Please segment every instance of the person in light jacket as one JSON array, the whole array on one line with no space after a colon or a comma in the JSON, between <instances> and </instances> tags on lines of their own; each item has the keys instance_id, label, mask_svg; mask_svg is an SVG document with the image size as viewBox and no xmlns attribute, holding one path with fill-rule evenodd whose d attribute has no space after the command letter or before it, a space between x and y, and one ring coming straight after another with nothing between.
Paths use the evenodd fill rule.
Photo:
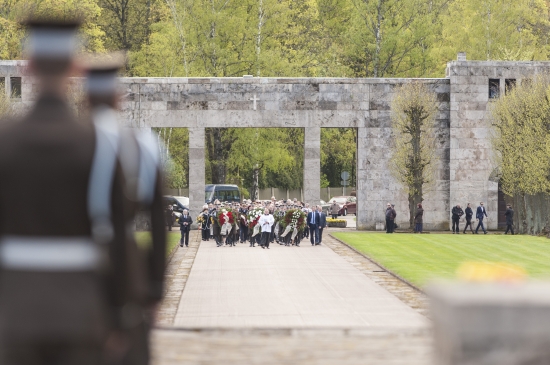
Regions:
<instances>
[{"instance_id":1,"label":"person in light jacket","mask_svg":"<svg viewBox=\"0 0 550 365\"><path fill-rule=\"evenodd\" d=\"M415 233L422 233L423 229L423 216L424 210L421 203L418 203L416 213L414 218L415 224Z\"/></svg>"},{"instance_id":2,"label":"person in light jacket","mask_svg":"<svg viewBox=\"0 0 550 365\"><path fill-rule=\"evenodd\" d=\"M339 204L335 201L333 201L332 206L331 204L330 210L332 218L333 219L337 219L340 208Z\"/></svg>"}]
</instances>

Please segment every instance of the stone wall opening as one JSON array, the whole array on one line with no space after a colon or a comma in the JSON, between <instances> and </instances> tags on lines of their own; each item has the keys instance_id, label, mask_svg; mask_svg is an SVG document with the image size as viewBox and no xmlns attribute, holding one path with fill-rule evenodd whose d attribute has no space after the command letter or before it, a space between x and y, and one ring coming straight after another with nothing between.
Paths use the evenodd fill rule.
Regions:
<instances>
[{"instance_id":1,"label":"stone wall opening","mask_svg":"<svg viewBox=\"0 0 550 365\"><path fill-rule=\"evenodd\" d=\"M321 128L321 199L327 201L336 196L350 196L356 194L357 178L356 180L357 162L357 128Z\"/></svg>"}]
</instances>

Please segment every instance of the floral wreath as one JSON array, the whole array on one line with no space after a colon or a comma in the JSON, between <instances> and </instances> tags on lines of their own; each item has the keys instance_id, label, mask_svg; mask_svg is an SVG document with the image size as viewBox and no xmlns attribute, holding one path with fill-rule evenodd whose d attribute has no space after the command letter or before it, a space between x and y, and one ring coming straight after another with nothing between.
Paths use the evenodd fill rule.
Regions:
<instances>
[{"instance_id":1,"label":"floral wreath","mask_svg":"<svg viewBox=\"0 0 550 365\"><path fill-rule=\"evenodd\" d=\"M221 209L218 213L217 216L219 225L221 226L226 223L226 219L224 215L225 213L229 222L231 225L235 225L235 220L233 212L225 209Z\"/></svg>"},{"instance_id":2,"label":"floral wreath","mask_svg":"<svg viewBox=\"0 0 550 365\"><path fill-rule=\"evenodd\" d=\"M248 211L247 218L249 224L249 228L254 228L257 224L260 218L263 214L264 213L264 209L259 207L257 207Z\"/></svg>"},{"instance_id":3,"label":"floral wreath","mask_svg":"<svg viewBox=\"0 0 550 365\"><path fill-rule=\"evenodd\" d=\"M298 209L292 209L286 211L284 218L280 222L284 230L288 225L293 229L297 228L300 232L304 230L306 225L306 214L302 210Z\"/></svg>"}]
</instances>

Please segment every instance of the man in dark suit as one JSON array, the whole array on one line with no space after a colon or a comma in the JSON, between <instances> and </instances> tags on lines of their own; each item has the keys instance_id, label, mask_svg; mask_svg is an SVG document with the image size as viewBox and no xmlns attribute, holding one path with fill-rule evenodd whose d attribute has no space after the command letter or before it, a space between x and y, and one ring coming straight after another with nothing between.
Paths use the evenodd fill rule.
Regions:
<instances>
[{"instance_id":1,"label":"man in dark suit","mask_svg":"<svg viewBox=\"0 0 550 365\"><path fill-rule=\"evenodd\" d=\"M478 234L478 231L480 227L481 227L484 232L484 234L487 234L487 232L483 224L483 218L488 216L484 207L484 203L482 202L480 202L480 206L477 207L476 214L476 218L479 222L477 227L476 228L475 233Z\"/></svg>"},{"instance_id":2,"label":"man in dark suit","mask_svg":"<svg viewBox=\"0 0 550 365\"><path fill-rule=\"evenodd\" d=\"M473 226L471 221L473 217L473 211L471 208L471 204L469 203L468 202L467 207L465 210L465 214L466 224L463 233L465 234L468 227L469 226L472 233L473 235L474 233Z\"/></svg>"},{"instance_id":3,"label":"man in dark suit","mask_svg":"<svg viewBox=\"0 0 550 365\"><path fill-rule=\"evenodd\" d=\"M508 231L511 231L511 234L514 235L513 221L514 211L512 208L511 204L507 204L507 209L505 213L507 227L505 233L506 234L508 234Z\"/></svg>"},{"instance_id":4,"label":"man in dark suit","mask_svg":"<svg viewBox=\"0 0 550 365\"><path fill-rule=\"evenodd\" d=\"M316 207L320 217L319 224L319 238L318 243L319 245L322 243L323 231L324 229L327 225L326 220L326 214L322 211L322 207L319 205Z\"/></svg>"},{"instance_id":5,"label":"man in dark suit","mask_svg":"<svg viewBox=\"0 0 550 365\"><path fill-rule=\"evenodd\" d=\"M307 216L307 221L309 228L310 237L310 241L312 245L315 245L319 243L319 235L320 217L319 213L315 210L312 210Z\"/></svg>"},{"instance_id":6,"label":"man in dark suit","mask_svg":"<svg viewBox=\"0 0 550 365\"><path fill-rule=\"evenodd\" d=\"M128 302L128 291L132 278L128 276L129 256L127 249L127 203L124 192L125 183L112 141L105 130L91 123L77 120L66 100L68 78L75 70L74 53L78 23L34 20L27 23L30 29L28 40L29 68L38 82L39 92L34 106L26 116L5 124L0 129L0 358L0 364L67 364L94 365L103 363L106 343L112 351L120 348L121 336L128 322L137 319L132 314L121 311ZM30 210L29 206L40 206L47 210Z\"/></svg>"},{"instance_id":7,"label":"man in dark suit","mask_svg":"<svg viewBox=\"0 0 550 365\"><path fill-rule=\"evenodd\" d=\"M184 209L182 214L179 219L180 230L181 232L180 246L181 248L185 244L186 247L188 247L189 239L189 234L191 226L193 222L192 219L188 213L188 209Z\"/></svg>"}]
</instances>

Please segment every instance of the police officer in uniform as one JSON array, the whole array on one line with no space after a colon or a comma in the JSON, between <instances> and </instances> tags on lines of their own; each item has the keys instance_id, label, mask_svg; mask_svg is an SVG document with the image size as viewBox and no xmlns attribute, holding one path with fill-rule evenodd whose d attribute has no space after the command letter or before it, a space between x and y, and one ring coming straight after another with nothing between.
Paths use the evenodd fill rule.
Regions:
<instances>
[{"instance_id":1,"label":"police officer in uniform","mask_svg":"<svg viewBox=\"0 0 550 365\"><path fill-rule=\"evenodd\" d=\"M66 100L68 77L75 69L74 52L78 22L63 22L34 19L26 23L30 31L26 50L30 59L29 68L36 78L40 90L35 105L27 115L13 123L5 123L0 129L0 362L6 365L29 365L64 364L95 365L103 363L106 354L114 355L121 348L124 330L128 325L125 314L129 300L127 290L130 278L127 274L128 260L124 186L124 182L111 137L107 131L90 123L78 123Z\"/></svg>"},{"instance_id":2,"label":"police officer in uniform","mask_svg":"<svg viewBox=\"0 0 550 365\"><path fill-rule=\"evenodd\" d=\"M97 57L88 61L86 72L86 85L92 117L97 122L109 123L117 129L120 142L119 156L126 183L124 192L129 201L131 215L127 225L133 227L133 220L139 211L146 211L150 213L152 244L139 253L131 228L128 233L128 245L133 254L129 271L134 279L131 290L132 298L131 303L137 303L133 311L139 314L128 330L129 349L120 362L122 364L145 365L149 363L149 334L156 308L162 298L165 263L166 243L166 234L163 221L162 178L157 152L158 147L148 134L118 129L115 111L118 99L117 88L117 75L124 62L124 56L120 54L111 54Z\"/></svg>"}]
</instances>

